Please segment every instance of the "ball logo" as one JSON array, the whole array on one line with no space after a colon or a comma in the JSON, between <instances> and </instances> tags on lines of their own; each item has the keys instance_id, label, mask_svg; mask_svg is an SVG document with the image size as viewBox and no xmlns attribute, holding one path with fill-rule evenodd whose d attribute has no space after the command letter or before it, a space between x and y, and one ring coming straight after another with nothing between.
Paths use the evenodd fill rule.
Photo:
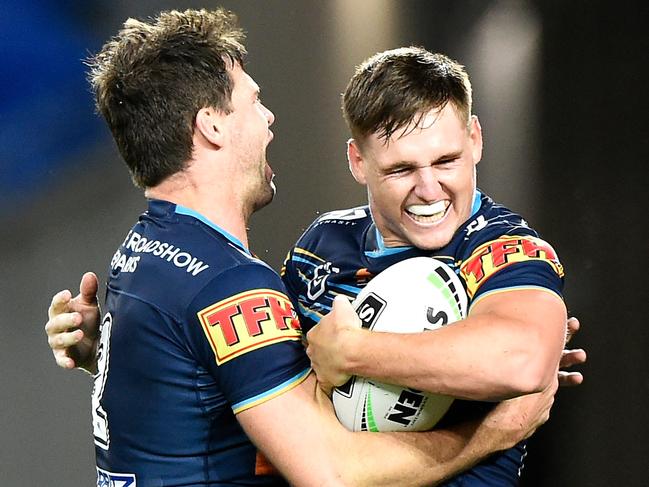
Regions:
<instances>
[{"instance_id":1,"label":"ball logo","mask_svg":"<svg viewBox=\"0 0 649 487\"><path fill-rule=\"evenodd\" d=\"M386 305L386 301L381 298L377 295L373 293L369 293L360 303L356 309L356 311L362 323L362 328L371 329L378 319Z\"/></svg>"},{"instance_id":2,"label":"ball logo","mask_svg":"<svg viewBox=\"0 0 649 487\"><path fill-rule=\"evenodd\" d=\"M352 376L346 383L336 388L336 392L337 392L346 397L349 398L353 395L352 394L356 378L356 376Z\"/></svg>"},{"instance_id":3,"label":"ball logo","mask_svg":"<svg viewBox=\"0 0 649 487\"><path fill-rule=\"evenodd\" d=\"M443 310L436 312L432 307L428 307L426 313L426 318L429 323L436 327L447 325L449 321L448 314Z\"/></svg>"},{"instance_id":4,"label":"ball logo","mask_svg":"<svg viewBox=\"0 0 649 487\"><path fill-rule=\"evenodd\" d=\"M420 391L415 389L403 389L398 398L397 402L393 405L386 418L387 420L406 426L410 426L417 418L419 412L424 405L427 397Z\"/></svg>"}]
</instances>

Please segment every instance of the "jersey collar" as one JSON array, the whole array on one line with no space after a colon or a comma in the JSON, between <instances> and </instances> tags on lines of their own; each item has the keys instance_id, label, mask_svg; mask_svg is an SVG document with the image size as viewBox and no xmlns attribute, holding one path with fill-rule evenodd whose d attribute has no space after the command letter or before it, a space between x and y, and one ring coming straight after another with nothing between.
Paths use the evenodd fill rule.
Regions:
<instances>
[{"instance_id":1,"label":"jersey collar","mask_svg":"<svg viewBox=\"0 0 649 487\"><path fill-rule=\"evenodd\" d=\"M241 241L221 227L212 222L203 215L189 208L180 205L176 205L175 213L192 217L202 222L224 236L228 240L234 244L248 255L252 256L251 252L247 249Z\"/></svg>"},{"instance_id":2,"label":"jersey collar","mask_svg":"<svg viewBox=\"0 0 649 487\"><path fill-rule=\"evenodd\" d=\"M149 199L149 211L153 214L165 213L185 215L200 221L220 234L237 247L248 255L252 256L251 252L245 247L241 241L221 227L212 222L208 218L196 211L186 207L162 200Z\"/></svg>"},{"instance_id":3,"label":"jersey collar","mask_svg":"<svg viewBox=\"0 0 649 487\"><path fill-rule=\"evenodd\" d=\"M390 247L386 247L382 237L372 218L372 223L367 235L365 243L365 250L364 252L366 256L373 259L400 253L413 249L413 246ZM474 196L471 213L471 218L480 210L482 202L482 194L480 190L476 189Z\"/></svg>"}]
</instances>

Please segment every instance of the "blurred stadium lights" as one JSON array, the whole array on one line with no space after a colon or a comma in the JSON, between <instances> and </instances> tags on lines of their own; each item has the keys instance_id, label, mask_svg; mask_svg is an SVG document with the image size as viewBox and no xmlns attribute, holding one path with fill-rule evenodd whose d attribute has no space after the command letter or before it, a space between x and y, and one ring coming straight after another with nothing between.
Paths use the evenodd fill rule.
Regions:
<instances>
[{"instance_id":1,"label":"blurred stadium lights","mask_svg":"<svg viewBox=\"0 0 649 487\"><path fill-rule=\"evenodd\" d=\"M399 10L399 4L390 0L358 0L351 2L347 0L336 0L328 4L331 10L330 18L337 20L332 25L335 30L335 43L328 52L332 55L331 66L340 66L345 72L336 73L336 81L344 86L351 76L346 68L351 65L356 66L367 57L377 52L399 46L400 30L401 30Z\"/></svg>"},{"instance_id":2,"label":"blurred stadium lights","mask_svg":"<svg viewBox=\"0 0 649 487\"><path fill-rule=\"evenodd\" d=\"M469 66L474 89L475 111L481 120L484 131L485 147L485 159L491 167L479 172L479 184L488 189L507 205L520 211L533 221L536 217L534 208L538 208L536 198L541 196L538 191L530 190L530 184L538 179L539 102L541 27L541 19L529 1L500 0L492 3L470 32L466 50L467 58L463 61Z\"/></svg>"}]
</instances>

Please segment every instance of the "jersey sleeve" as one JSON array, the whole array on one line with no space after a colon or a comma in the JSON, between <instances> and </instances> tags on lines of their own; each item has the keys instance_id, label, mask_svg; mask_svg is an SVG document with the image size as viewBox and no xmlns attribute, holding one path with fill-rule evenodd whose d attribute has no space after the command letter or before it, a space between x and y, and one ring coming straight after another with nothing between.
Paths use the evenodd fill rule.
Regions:
<instances>
[{"instance_id":1,"label":"jersey sleeve","mask_svg":"<svg viewBox=\"0 0 649 487\"><path fill-rule=\"evenodd\" d=\"M538 237L527 235L518 236L514 235L505 235L478 246L460 266L460 273L466 284L468 295L472 305L480 298L492 293L515 289L540 289L555 293L562 297L564 270L552 246Z\"/></svg>"},{"instance_id":2,"label":"jersey sleeve","mask_svg":"<svg viewBox=\"0 0 649 487\"><path fill-rule=\"evenodd\" d=\"M190 343L202 364L212 374L233 410L237 413L266 401L294 387L303 381L310 371L310 364L302 343L302 331L291 302L278 275L263 264L254 262L237 266L221 273L206 286L193 301L189 311L190 325L189 329Z\"/></svg>"}]
</instances>

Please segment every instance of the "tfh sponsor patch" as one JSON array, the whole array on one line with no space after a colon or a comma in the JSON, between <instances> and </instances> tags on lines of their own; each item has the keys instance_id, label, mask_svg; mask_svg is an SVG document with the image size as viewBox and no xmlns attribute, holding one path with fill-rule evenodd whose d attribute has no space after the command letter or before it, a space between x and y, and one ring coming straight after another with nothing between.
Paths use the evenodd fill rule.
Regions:
<instances>
[{"instance_id":1,"label":"tfh sponsor patch","mask_svg":"<svg viewBox=\"0 0 649 487\"><path fill-rule=\"evenodd\" d=\"M469 297L473 297L481 285L493 275L502 269L514 263L537 261L546 262L561 278L564 274L563 267L559 261L556 252L548 243L539 238L528 236L504 236L493 241L488 242L478 247L472 254L461 266L460 271L466 283Z\"/></svg>"},{"instance_id":2,"label":"tfh sponsor patch","mask_svg":"<svg viewBox=\"0 0 649 487\"><path fill-rule=\"evenodd\" d=\"M198 316L215 355L217 364L220 365L241 355L271 344L288 340L300 340L302 336L300 325L289 299L282 293L269 289L257 289L237 294L207 307L199 312Z\"/></svg>"}]
</instances>

